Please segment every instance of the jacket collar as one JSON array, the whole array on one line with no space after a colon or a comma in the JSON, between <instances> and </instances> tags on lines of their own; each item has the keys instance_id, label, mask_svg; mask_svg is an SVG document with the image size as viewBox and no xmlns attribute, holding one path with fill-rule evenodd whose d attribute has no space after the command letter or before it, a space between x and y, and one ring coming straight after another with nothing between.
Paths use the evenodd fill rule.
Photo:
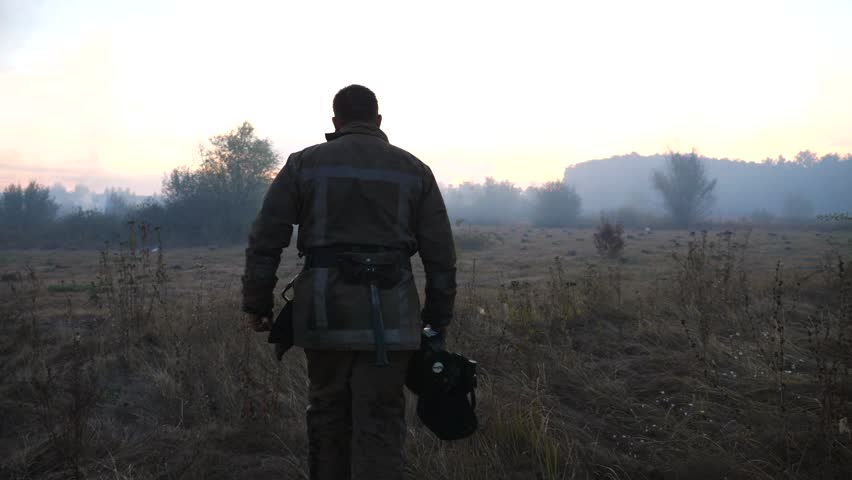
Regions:
<instances>
[{"instance_id":1,"label":"jacket collar","mask_svg":"<svg viewBox=\"0 0 852 480\"><path fill-rule=\"evenodd\" d=\"M349 134L363 134L378 137L387 142L388 138L384 132L375 124L364 122L350 122L338 130L332 133L327 133L325 136L328 142Z\"/></svg>"}]
</instances>

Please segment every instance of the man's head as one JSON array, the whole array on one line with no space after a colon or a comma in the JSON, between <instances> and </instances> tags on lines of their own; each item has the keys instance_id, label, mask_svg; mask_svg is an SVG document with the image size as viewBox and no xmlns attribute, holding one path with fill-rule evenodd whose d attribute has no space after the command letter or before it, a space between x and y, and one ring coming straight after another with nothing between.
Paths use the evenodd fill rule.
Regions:
<instances>
[{"instance_id":1,"label":"man's head","mask_svg":"<svg viewBox=\"0 0 852 480\"><path fill-rule=\"evenodd\" d=\"M351 122L359 122L374 123L380 127L382 118L378 113L378 105L376 96L372 91L363 86L354 84L343 88L336 94L333 100L333 106L334 116L332 120L336 130Z\"/></svg>"}]
</instances>

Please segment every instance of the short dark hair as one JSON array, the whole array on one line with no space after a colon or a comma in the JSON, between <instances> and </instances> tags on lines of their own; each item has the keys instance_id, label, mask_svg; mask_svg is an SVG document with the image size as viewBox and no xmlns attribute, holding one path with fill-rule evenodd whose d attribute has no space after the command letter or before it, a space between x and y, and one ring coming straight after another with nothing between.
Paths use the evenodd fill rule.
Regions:
<instances>
[{"instance_id":1,"label":"short dark hair","mask_svg":"<svg viewBox=\"0 0 852 480\"><path fill-rule=\"evenodd\" d=\"M338 91L333 100L333 110L335 117L344 124L350 122L357 121L376 122L378 115L378 103L375 94L368 88L360 85L352 84Z\"/></svg>"}]
</instances>

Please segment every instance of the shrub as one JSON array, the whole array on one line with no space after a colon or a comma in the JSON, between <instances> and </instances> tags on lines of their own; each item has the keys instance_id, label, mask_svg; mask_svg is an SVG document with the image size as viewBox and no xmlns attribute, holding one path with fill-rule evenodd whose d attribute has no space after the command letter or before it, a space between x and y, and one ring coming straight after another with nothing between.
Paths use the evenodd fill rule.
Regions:
<instances>
[{"instance_id":1,"label":"shrub","mask_svg":"<svg viewBox=\"0 0 852 480\"><path fill-rule=\"evenodd\" d=\"M60 218L53 227L53 237L69 245L84 247L86 246L101 245L105 242L118 242L121 237L123 223L121 217L96 210L85 210L78 208L70 214Z\"/></svg>"},{"instance_id":2,"label":"shrub","mask_svg":"<svg viewBox=\"0 0 852 480\"><path fill-rule=\"evenodd\" d=\"M622 254L625 243L623 239L623 226L619 223L615 223L614 225L607 220L602 218L600 223L594 236L595 247L600 255L610 258L619 258Z\"/></svg>"},{"instance_id":3,"label":"shrub","mask_svg":"<svg viewBox=\"0 0 852 480\"><path fill-rule=\"evenodd\" d=\"M529 199L522 189L510 181L499 181L489 177L481 184L465 182L457 186L447 186L442 189L442 193L451 218L457 219L463 218L465 224L491 225L515 224L524 220L527 216Z\"/></svg>"},{"instance_id":4,"label":"shrub","mask_svg":"<svg viewBox=\"0 0 852 480\"><path fill-rule=\"evenodd\" d=\"M534 190L535 194L535 207L532 220L534 225L542 227L562 227L575 224L581 208L581 200L574 187L567 185L560 180L547 183L541 187Z\"/></svg>"}]
</instances>

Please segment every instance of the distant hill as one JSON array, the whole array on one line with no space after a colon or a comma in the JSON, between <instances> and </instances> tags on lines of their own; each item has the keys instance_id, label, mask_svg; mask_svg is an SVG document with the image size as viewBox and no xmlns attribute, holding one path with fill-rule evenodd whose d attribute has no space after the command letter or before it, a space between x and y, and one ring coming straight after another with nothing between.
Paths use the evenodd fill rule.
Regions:
<instances>
[{"instance_id":1,"label":"distant hill","mask_svg":"<svg viewBox=\"0 0 852 480\"><path fill-rule=\"evenodd\" d=\"M750 214L759 208L776 215L784 215L785 201L794 196L811 204L816 213L852 210L852 155L841 156L834 154L819 157L807 151L798 154L794 160L768 159L760 163L702 157L709 177L717 179L716 200L711 215L717 217L738 217ZM633 153L604 159L588 161L573 165L565 169L564 181L575 186L583 202L583 211L592 215L603 209L614 209L627 206L647 210L660 210L662 205L659 195L653 188L650 180L653 170L664 166L666 156L661 154L646 156Z\"/></svg>"}]
</instances>

